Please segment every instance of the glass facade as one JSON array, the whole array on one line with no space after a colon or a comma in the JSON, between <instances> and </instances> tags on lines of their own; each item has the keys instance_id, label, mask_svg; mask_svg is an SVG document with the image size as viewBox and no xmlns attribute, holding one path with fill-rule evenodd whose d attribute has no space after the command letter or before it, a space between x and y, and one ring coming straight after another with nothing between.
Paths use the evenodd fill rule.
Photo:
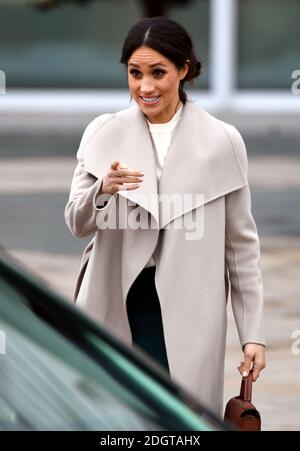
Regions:
<instances>
[{"instance_id":1,"label":"glass facade","mask_svg":"<svg viewBox=\"0 0 300 451\"><path fill-rule=\"evenodd\" d=\"M83 5L69 2L47 10L36 9L29 1L14 2L8 0L0 2L0 67L7 75L7 88L40 89L49 88L84 89L127 88L127 76L125 68L119 63L123 41L131 26L143 17L141 1L135 0L95 0ZM205 88L208 84L205 66L208 53L208 21L209 0L191 1L182 6L174 6L169 9L169 16L186 26L195 43L197 52L204 62L204 74L195 86Z\"/></svg>"},{"instance_id":2,"label":"glass facade","mask_svg":"<svg viewBox=\"0 0 300 451\"><path fill-rule=\"evenodd\" d=\"M238 57L237 89L285 89L290 90L291 82L291 75L293 71L300 68L300 40L299 36L300 4L299 0L238 0Z\"/></svg>"},{"instance_id":3,"label":"glass facade","mask_svg":"<svg viewBox=\"0 0 300 451\"><path fill-rule=\"evenodd\" d=\"M123 89L127 89L127 76L125 68L119 63L123 41L131 26L144 16L143 0L95 0L82 4L74 2L64 2L53 8L42 10L33 6L33 0L1 0L0 5L0 70L5 71L7 89L13 88L30 89ZM257 89L277 89L290 90L291 82L291 75L300 59L300 40L298 35L300 12L300 0L235 0L237 33L232 45L236 53L235 86L238 90ZM186 0L170 2L166 11L169 17L181 23L189 32L195 45L196 52L202 62L202 76L195 81L195 88L206 90L211 87L210 67L213 49L209 38L219 32L211 29L220 10L212 0Z\"/></svg>"}]
</instances>

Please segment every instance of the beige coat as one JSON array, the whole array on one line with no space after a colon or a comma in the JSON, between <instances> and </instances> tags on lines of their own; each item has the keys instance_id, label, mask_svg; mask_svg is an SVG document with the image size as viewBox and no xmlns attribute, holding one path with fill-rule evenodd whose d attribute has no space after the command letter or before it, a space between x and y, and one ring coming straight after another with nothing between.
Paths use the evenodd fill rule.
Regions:
<instances>
[{"instance_id":1,"label":"beige coat","mask_svg":"<svg viewBox=\"0 0 300 451\"><path fill-rule=\"evenodd\" d=\"M202 109L197 103L188 101L184 107L171 144L159 184L157 184L153 145L144 115L137 105L113 114L103 114L90 123L83 136L77 155L78 163L74 173L69 200L65 210L66 223L75 237L93 236L83 255L74 297L77 305L96 321L131 346L131 334L126 311L126 299L130 287L153 253L157 262L155 282L161 305L163 325L171 378L188 390L216 413L222 415L227 298L230 294L241 346L248 342L265 344L263 318L263 288L260 267L260 249L256 226L251 213L251 203L247 175L248 168L246 150L240 134L234 127L215 118ZM102 179L113 160L119 160L145 173L142 185L136 190L118 192L110 203L103 208L103 200L98 194ZM107 214L125 212L129 216L137 207L152 220L152 228L103 228ZM195 195L192 202L170 210L159 196L156 201L146 202L155 193ZM204 225L203 237L196 239L187 239L186 229L175 228L183 218L192 219L197 213L198 223Z\"/></svg>"}]
</instances>

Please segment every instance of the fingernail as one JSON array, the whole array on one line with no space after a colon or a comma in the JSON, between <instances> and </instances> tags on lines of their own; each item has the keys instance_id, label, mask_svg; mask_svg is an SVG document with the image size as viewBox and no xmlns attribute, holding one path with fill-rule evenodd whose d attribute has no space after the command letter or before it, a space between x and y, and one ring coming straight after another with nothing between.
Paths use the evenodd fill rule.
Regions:
<instances>
[{"instance_id":1,"label":"fingernail","mask_svg":"<svg viewBox=\"0 0 300 451\"><path fill-rule=\"evenodd\" d=\"M249 372L245 371L241 374L243 374L243 377L247 377L248 375L248 373Z\"/></svg>"}]
</instances>

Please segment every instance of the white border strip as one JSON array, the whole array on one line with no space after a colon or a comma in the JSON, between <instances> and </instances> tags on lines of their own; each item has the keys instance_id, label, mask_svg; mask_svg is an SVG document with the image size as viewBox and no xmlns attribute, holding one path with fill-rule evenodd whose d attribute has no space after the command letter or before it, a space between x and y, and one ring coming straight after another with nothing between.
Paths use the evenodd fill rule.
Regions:
<instances>
[{"instance_id":1,"label":"white border strip","mask_svg":"<svg viewBox=\"0 0 300 451\"><path fill-rule=\"evenodd\" d=\"M134 105L134 101L130 101L130 94L128 90L101 90L85 91L69 90L51 91L9 90L6 95L0 97L0 114L39 114L43 115L60 114L79 115L118 111ZM227 112L231 113L238 112L281 113L300 113L300 97L286 91L263 91L253 90L229 91L225 94L220 96L220 90L216 94L209 92L193 91L187 90L189 98L198 102L209 111L220 112Z\"/></svg>"}]
</instances>

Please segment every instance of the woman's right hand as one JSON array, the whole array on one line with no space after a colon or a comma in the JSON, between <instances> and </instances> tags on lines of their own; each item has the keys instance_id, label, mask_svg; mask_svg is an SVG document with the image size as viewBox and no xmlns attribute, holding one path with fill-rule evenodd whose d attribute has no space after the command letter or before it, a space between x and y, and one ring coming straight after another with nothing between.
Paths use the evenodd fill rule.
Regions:
<instances>
[{"instance_id":1,"label":"woman's right hand","mask_svg":"<svg viewBox=\"0 0 300 451\"><path fill-rule=\"evenodd\" d=\"M143 180L144 173L134 170L130 168L125 164L120 163L120 161L113 161L107 173L103 178L101 190L100 194L113 194L121 190L133 190L139 188L140 184Z\"/></svg>"}]
</instances>

